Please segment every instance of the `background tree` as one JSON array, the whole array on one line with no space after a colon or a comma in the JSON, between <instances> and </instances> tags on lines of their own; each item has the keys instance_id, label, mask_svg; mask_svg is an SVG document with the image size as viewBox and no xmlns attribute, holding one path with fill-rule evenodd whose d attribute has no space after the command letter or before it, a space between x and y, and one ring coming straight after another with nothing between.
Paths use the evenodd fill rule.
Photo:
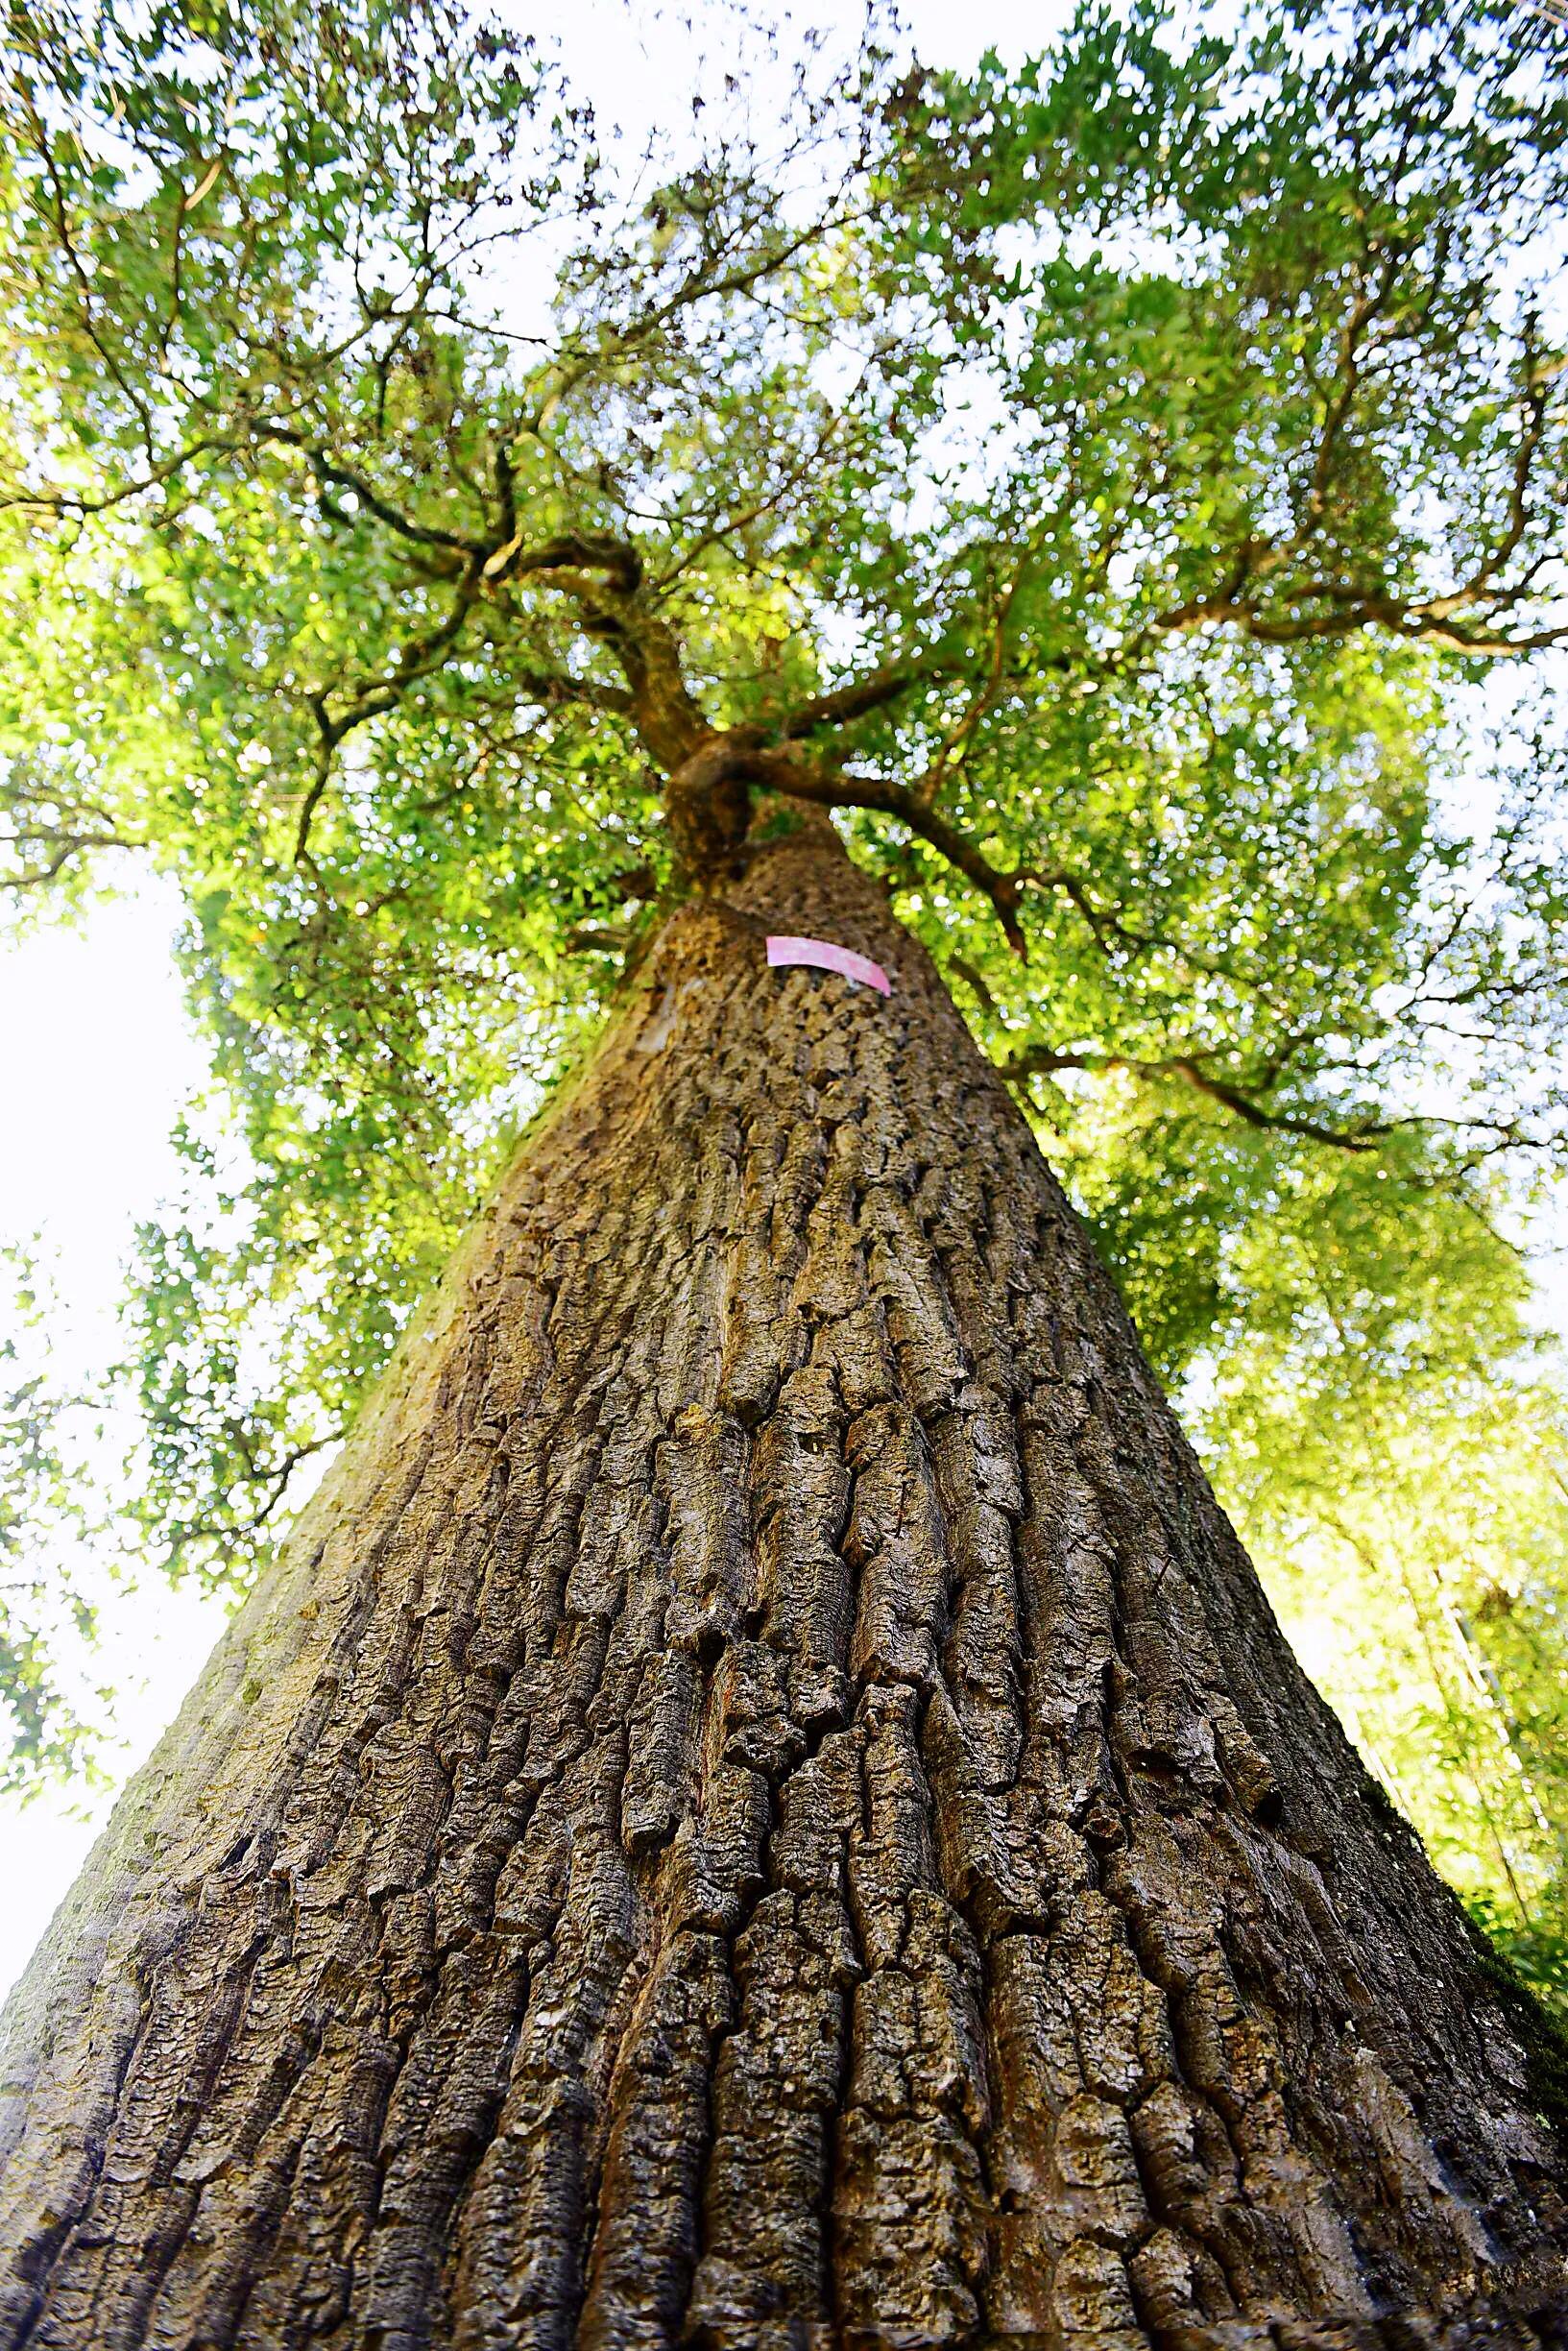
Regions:
<instances>
[{"instance_id":1,"label":"background tree","mask_svg":"<svg viewBox=\"0 0 1568 2351\"><path fill-rule=\"evenodd\" d=\"M1561 639L1563 438L1556 269L1564 100L1546 28L1508 8L1448 21L1421 8L1250 22L1232 36L1088 11L1040 69L942 82L867 47L847 68L808 54L778 136L759 131L754 86L716 86L652 167L624 169L526 44L437 12L157 13L139 30L25 12L9 102L7 304L14 334L8 780L18 896L90 888L121 851L161 862L189 891L187 960L244 1149L192 1118L190 1219L148 1236L135 1354L152 1432L141 1507L179 1561L248 1573L302 1462L334 1442L501 1153L523 1061L546 1080L627 981L632 1006L667 908L728 889L766 795L823 811L930 953L1073 1185L1165 1375L1199 1367L1253 1523L1340 1544L1429 1658L1462 1774L1487 1734L1511 1810L1476 1891L1550 1971L1556 1815L1541 1716L1555 1604L1525 1572L1544 1510L1467 1606L1374 1523L1404 1480L1430 1485L1433 1411L1495 1458L1480 1411L1523 1335L1500 1226L1519 1185L1560 1156L1561 836L1551 712L1509 709L1486 792L1459 795L1476 676ZM1353 2307L1329 2255L1292 2291L1303 2310ZM1135 2286L1143 2315L1180 2298L1153 2253ZM960 2332L978 2270L963 2252L942 2323ZM1342 1419L1334 1452L1300 1442L1311 1399ZM1369 1500L1343 1528L1327 1512L1350 1464ZM1193 2311L1226 2291L1194 2256Z\"/></svg>"}]
</instances>

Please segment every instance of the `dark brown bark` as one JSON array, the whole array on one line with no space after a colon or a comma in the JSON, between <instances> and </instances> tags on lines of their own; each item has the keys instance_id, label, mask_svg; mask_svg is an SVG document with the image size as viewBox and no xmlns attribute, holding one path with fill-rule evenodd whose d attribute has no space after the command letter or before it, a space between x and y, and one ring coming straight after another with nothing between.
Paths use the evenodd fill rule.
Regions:
<instances>
[{"instance_id":1,"label":"dark brown bark","mask_svg":"<svg viewBox=\"0 0 1568 2351\"><path fill-rule=\"evenodd\" d=\"M157 2346L872 2346L1009 2343L1111 2351L1558 2341L1562 2183L1510 2018L1455 1905L1295 1665L1062 1195L925 959L838 850L808 829L671 920L611 1039L522 1153L374 1415L119 1813L10 2011L3 2345L62 2351ZM892 998L763 961L767 928L838 938L889 966Z\"/></svg>"}]
</instances>

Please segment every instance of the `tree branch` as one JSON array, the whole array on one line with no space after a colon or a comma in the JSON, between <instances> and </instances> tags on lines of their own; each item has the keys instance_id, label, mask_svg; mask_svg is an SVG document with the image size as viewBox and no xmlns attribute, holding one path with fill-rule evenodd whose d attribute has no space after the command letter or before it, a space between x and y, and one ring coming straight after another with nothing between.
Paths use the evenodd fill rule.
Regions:
<instances>
[{"instance_id":1,"label":"tree branch","mask_svg":"<svg viewBox=\"0 0 1568 2351\"><path fill-rule=\"evenodd\" d=\"M1030 1048L1000 1066L1010 1083L1060 1070L1078 1070L1099 1075L1122 1071L1148 1081L1174 1079L1220 1103L1254 1127L1294 1134L1345 1151L1363 1153L1373 1150L1401 1121L1367 1122L1352 1129L1338 1129L1288 1112L1271 1111L1241 1089L1204 1071L1197 1056L1178 1055L1153 1060L1109 1053L1056 1052L1043 1048Z\"/></svg>"},{"instance_id":2,"label":"tree branch","mask_svg":"<svg viewBox=\"0 0 1568 2351\"><path fill-rule=\"evenodd\" d=\"M991 905L1010 947L1022 957L1027 953L1017 911L1023 884L1035 878L1027 872L1006 873L992 862L973 840L902 785L890 780L852 776L842 771L809 769L784 755L768 779L779 791L830 808L857 808L890 813L929 845L977 888Z\"/></svg>"},{"instance_id":3,"label":"tree branch","mask_svg":"<svg viewBox=\"0 0 1568 2351\"><path fill-rule=\"evenodd\" d=\"M641 559L631 545L604 534L567 534L524 551L520 533L514 532L511 539L489 550L482 549L482 576L487 583L520 575L565 570L604 573L615 593L625 597L635 594L642 582Z\"/></svg>"},{"instance_id":4,"label":"tree branch","mask_svg":"<svg viewBox=\"0 0 1568 2351\"><path fill-rule=\"evenodd\" d=\"M56 853L46 862L0 875L0 890L17 891L44 885L56 879L68 862L85 851L96 848L134 849L146 845L115 832L49 836L47 840ZM20 835L0 842L1 847L17 848L23 839L32 838L42 840L45 836Z\"/></svg>"},{"instance_id":5,"label":"tree branch","mask_svg":"<svg viewBox=\"0 0 1568 2351\"><path fill-rule=\"evenodd\" d=\"M1289 643L1345 637L1372 624L1386 627L1395 634L1477 657L1503 658L1542 650L1568 641L1568 622L1512 637L1495 631L1466 630L1442 618L1438 608L1451 612L1458 609L1461 591L1427 602L1387 596L1379 590L1318 581L1300 590L1289 600L1331 599L1339 609L1293 618L1271 618L1224 592L1210 599L1194 601L1155 617L1153 627L1167 634L1185 633L1211 622L1231 623L1261 642ZM1498 596L1499 606L1512 600Z\"/></svg>"},{"instance_id":6,"label":"tree branch","mask_svg":"<svg viewBox=\"0 0 1568 2351\"><path fill-rule=\"evenodd\" d=\"M936 673L935 663L885 666L865 677L813 697L798 705L786 718L781 731L785 741L799 741L820 728L844 724L894 701L916 685Z\"/></svg>"},{"instance_id":7,"label":"tree branch","mask_svg":"<svg viewBox=\"0 0 1568 2351\"><path fill-rule=\"evenodd\" d=\"M294 852L295 864L307 863L309 834L315 812L330 779L335 751L347 735L368 719L395 707L409 685L434 668L461 632L480 590L480 566L470 562L445 618L434 628L404 645L397 656L392 675L382 681L365 681L342 715L333 716L325 692L309 697L320 739L316 773L301 809Z\"/></svg>"},{"instance_id":8,"label":"tree branch","mask_svg":"<svg viewBox=\"0 0 1568 2351\"><path fill-rule=\"evenodd\" d=\"M482 565L491 551L487 543L417 521L386 499L357 469L343 463L307 436L280 424L264 424L257 426L255 438L301 449L319 477L353 494L363 506L395 532L413 543L444 548Z\"/></svg>"},{"instance_id":9,"label":"tree branch","mask_svg":"<svg viewBox=\"0 0 1568 2351\"><path fill-rule=\"evenodd\" d=\"M1447 592L1424 597L1393 595L1382 582L1358 583L1318 576L1284 593L1274 612L1246 597L1247 585L1276 572L1314 540L1328 508L1336 446L1361 383L1360 344L1363 330L1387 302L1401 255L1394 251L1376 289L1359 298L1341 337L1338 391L1327 402L1309 493L1300 521L1289 539L1271 545L1244 540L1227 583L1208 598L1195 598L1155 617L1153 628L1177 634L1213 622L1233 624L1261 642L1287 643L1345 637L1370 625L1477 657L1505 658L1538 651L1568 641L1568 621L1509 636L1497 623L1526 597L1544 559L1537 559L1511 587L1498 587L1498 576L1523 546L1530 527L1532 477L1547 428L1550 389L1558 370L1539 365L1533 320L1525 328L1521 424L1509 472L1506 524L1466 579ZM1462 614L1484 612L1485 619L1471 627L1455 624ZM1298 609L1314 603L1329 607L1316 613Z\"/></svg>"},{"instance_id":10,"label":"tree branch","mask_svg":"<svg viewBox=\"0 0 1568 2351\"><path fill-rule=\"evenodd\" d=\"M486 590L507 574L595 571L609 574L617 605L632 601L642 573L637 550L613 539L576 535L552 540L527 551L508 545L494 550L475 543L456 586L446 615L437 625L400 647L389 677L363 681L345 709L334 715L326 691L309 697L319 738L316 770L300 811L294 853L296 864L307 863L310 828L331 775L335 752L347 735L365 721L395 707L409 685L437 668L461 635L470 613ZM575 699L641 720L645 715L636 661L627 663L633 688L624 692L595 681L576 681L562 673L518 672L519 691L537 694L543 701ZM617 610L600 632L617 641L629 629L626 619Z\"/></svg>"}]
</instances>

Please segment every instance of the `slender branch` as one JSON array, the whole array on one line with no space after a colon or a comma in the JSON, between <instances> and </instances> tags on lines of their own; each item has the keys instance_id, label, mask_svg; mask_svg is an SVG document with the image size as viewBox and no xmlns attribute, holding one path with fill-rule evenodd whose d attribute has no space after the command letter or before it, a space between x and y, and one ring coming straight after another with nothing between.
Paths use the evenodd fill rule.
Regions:
<instances>
[{"instance_id":1,"label":"slender branch","mask_svg":"<svg viewBox=\"0 0 1568 2351\"><path fill-rule=\"evenodd\" d=\"M596 679L577 678L566 672L543 671L512 667L507 672L508 683L521 695L548 706L569 701L623 716L633 715L634 699L629 691Z\"/></svg>"},{"instance_id":2,"label":"slender branch","mask_svg":"<svg viewBox=\"0 0 1568 2351\"><path fill-rule=\"evenodd\" d=\"M964 760L966 750L982 719L995 704L1006 682L1006 630L1011 609L1025 577L1029 551L1026 546L996 608L991 653L983 685L974 691L960 715L946 734L915 791L923 803L929 805L938 797L951 768Z\"/></svg>"},{"instance_id":3,"label":"slender branch","mask_svg":"<svg viewBox=\"0 0 1568 2351\"><path fill-rule=\"evenodd\" d=\"M479 565L472 563L460 583L446 616L436 627L405 644L398 654L392 675L381 681L364 683L342 715L333 716L326 693L310 696L310 706L318 727L319 744L316 771L300 812L293 860L298 864L307 863L309 834L315 812L330 779L335 752L346 736L368 719L396 706L408 685L435 668L461 633L481 587Z\"/></svg>"},{"instance_id":4,"label":"slender branch","mask_svg":"<svg viewBox=\"0 0 1568 2351\"><path fill-rule=\"evenodd\" d=\"M573 534L527 550L505 545L494 550L474 544L445 618L434 627L401 646L389 677L363 681L345 709L334 715L325 691L309 698L318 732L316 769L301 809L293 855L297 865L309 862L309 836L315 813L329 782L337 747L352 729L395 707L409 685L437 668L461 635L471 611L486 590L506 574L587 571L608 573L617 601L630 602L641 578L641 566L635 548L611 539ZM517 681L519 691L537 692L543 700L573 698L640 719L642 714L637 676L626 693L593 681L575 681L561 673L519 672ZM609 617L602 633L616 639L626 624L619 614Z\"/></svg>"},{"instance_id":5,"label":"slender branch","mask_svg":"<svg viewBox=\"0 0 1568 2351\"><path fill-rule=\"evenodd\" d=\"M1497 625L1502 616L1513 612L1530 591L1546 559L1537 559L1511 587L1498 587L1498 576L1524 545L1531 524L1531 481L1546 432L1551 386L1559 369L1539 364L1533 320L1525 328L1521 424L1509 472L1506 524L1466 578L1447 592L1423 597L1391 594L1383 583L1356 583L1319 576L1285 593L1281 610L1266 611L1245 596L1249 582L1260 582L1311 544L1328 510L1336 448L1362 384L1361 345L1365 328L1386 304L1404 254L1397 246L1390 252L1377 287L1360 296L1342 331L1337 391L1326 402L1310 488L1296 529L1275 545L1244 540L1230 576L1221 589L1157 615L1151 626L1164 633L1180 633L1213 623L1230 623L1262 642L1286 643L1342 638L1369 625L1480 658L1504 658L1536 652L1568 641L1568 621L1510 635ZM1484 610L1486 619L1472 626L1455 625L1462 615ZM1302 611L1315 603L1328 610Z\"/></svg>"},{"instance_id":6,"label":"slender branch","mask_svg":"<svg viewBox=\"0 0 1568 2351\"><path fill-rule=\"evenodd\" d=\"M345 1431L337 1427L326 1434L292 1448L271 1471L248 1466L248 1476L253 1484L267 1480L262 1499L250 1515L228 1525L208 1519L187 1522L177 1529L174 1549L177 1554L194 1541L229 1542L260 1532L282 1497L295 1469L307 1459L340 1441Z\"/></svg>"},{"instance_id":7,"label":"slender branch","mask_svg":"<svg viewBox=\"0 0 1568 2351\"><path fill-rule=\"evenodd\" d=\"M1506 534L1453 600L1434 600L1431 608L1436 618L1444 618L1462 602L1473 603L1489 590L1492 579L1523 544L1530 522L1529 493L1532 470L1545 430L1551 376L1535 365L1534 325L1532 321L1526 338L1526 380L1524 396L1524 423L1515 452L1509 501L1509 521Z\"/></svg>"},{"instance_id":8,"label":"slender branch","mask_svg":"<svg viewBox=\"0 0 1568 2351\"><path fill-rule=\"evenodd\" d=\"M152 425L148 403L131 382L115 354L101 335L96 321L92 280L79 254L71 230L68 206L54 147L25 82L12 82L20 96L36 144L34 150L43 164L51 191L54 225L60 248L79 289L81 324L106 368L140 422L143 447L152 451Z\"/></svg>"},{"instance_id":9,"label":"slender branch","mask_svg":"<svg viewBox=\"0 0 1568 2351\"><path fill-rule=\"evenodd\" d=\"M770 489L743 510L715 512L698 534L658 575L653 585L661 594L688 570L712 546L734 542L762 518L776 511L781 499L797 489L824 465L831 442L841 433L844 419L836 413L809 446L804 448ZM640 520L663 522L670 533L682 522L699 521L702 518L672 513L667 516L642 513ZM628 518L638 512L620 496L615 502Z\"/></svg>"},{"instance_id":10,"label":"slender branch","mask_svg":"<svg viewBox=\"0 0 1568 2351\"><path fill-rule=\"evenodd\" d=\"M1175 1055L1156 1060L1115 1054L1095 1054L1029 1048L1002 1065L1002 1074L1011 1083L1060 1070L1077 1070L1095 1074L1123 1072L1152 1082L1172 1078L1218 1103L1256 1128L1291 1133L1348 1152L1363 1153L1375 1150L1382 1139L1404 1121L1370 1121L1351 1129L1335 1128L1291 1113L1270 1110L1238 1087L1210 1074L1194 1055Z\"/></svg>"},{"instance_id":11,"label":"slender branch","mask_svg":"<svg viewBox=\"0 0 1568 2351\"><path fill-rule=\"evenodd\" d=\"M857 808L890 813L929 844L981 892L991 905L1010 947L1022 957L1027 951L1017 912L1023 884L1034 877L1026 873L1007 873L993 863L976 842L913 794L908 788L890 780L853 776L841 770L817 770L784 758L769 779L783 792L830 808Z\"/></svg>"},{"instance_id":12,"label":"slender branch","mask_svg":"<svg viewBox=\"0 0 1568 2351\"><path fill-rule=\"evenodd\" d=\"M67 863L86 850L97 848L137 848L146 845L118 833L109 832L48 836L56 854L46 862L0 876L0 890L18 891L46 885L58 877ZM0 843L4 847L18 847L21 839L39 836L18 836Z\"/></svg>"},{"instance_id":13,"label":"slender branch","mask_svg":"<svg viewBox=\"0 0 1568 2351\"><path fill-rule=\"evenodd\" d=\"M350 491L365 508L398 534L417 544L442 547L482 564L493 551L486 543L418 521L386 499L360 471L339 460L306 435L279 424L264 424L257 426L255 438L301 449L306 456L314 473L339 489Z\"/></svg>"},{"instance_id":14,"label":"slender branch","mask_svg":"<svg viewBox=\"0 0 1568 2351\"><path fill-rule=\"evenodd\" d=\"M960 978L971 990L986 1013L997 1018L998 1008L995 1000L983 977L972 963L958 955L950 953L946 958L949 968Z\"/></svg>"},{"instance_id":15,"label":"slender branch","mask_svg":"<svg viewBox=\"0 0 1568 2351\"><path fill-rule=\"evenodd\" d=\"M1382 625L1396 634L1478 657L1504 658L1546 649L1568 641L1568 622L1514 636L1481 629L1467 630L1440 618L1437 607L1453 612L1461 592L1427 602L1387 596L1379 590L1317 581L1295 593L1291 601L1332 600L1338 610L1291 618L1266 617L1225 591L1211 598L1194 601L1155 617L1153 627L1167 634L1185 633L1213 622L1230 623L1263 643L1288 643L1347 637L1369 625Z\"/></svg>"},{"instance_id":16,"label":"slender branch","mask_svg":"<svg viewBox=\"0 0 1568 2351\"><path fill-rule=\"evenodd\" d=\"M888 665L864 677L808 699L789 713L781 731L785 741L801 741L820 728L844 724L890 703L937 672L938 665L931 661L902 665Z\"/></svg>"},{"instance_id":17,"label":"slender branch","mask_svg":"<svg viewBox=\"0 0 1568 2351\"><path fill-rule=\"evenodd\" d=\"M241 445L231 435L205 436L186 445L141 476L97 497L17 487L0 495L0 511L20 508L64 516L85 517L104 513L157 488L161 488L200 456L210 453L233 453Z\"/></svg>"}]
</instances>

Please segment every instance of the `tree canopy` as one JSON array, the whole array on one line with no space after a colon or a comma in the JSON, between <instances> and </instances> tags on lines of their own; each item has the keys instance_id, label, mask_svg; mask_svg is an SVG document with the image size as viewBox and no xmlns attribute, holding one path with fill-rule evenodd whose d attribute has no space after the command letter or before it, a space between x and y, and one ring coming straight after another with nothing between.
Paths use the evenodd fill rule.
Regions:
<instances>
[{"instance_id":1,"label":"tree canopy","mask_svg":"<svg viewBox=\"0 0 1568 2351\"><path fill-rule=\"evenodd\" d=\"M243 1580L386 1357L516 1129L629 978L663 908L703 883L718 823L771 787L824 806L932 953L1071 1186L1315 1665L1464 1891L1546 1984L1567 1985L1560 1730L1564 1501L1559 1397L1531 1346L1518 1237L1566 1152L1564 754L1552 649L1568 642L1568 397L1563 273L1568 93L1562 35L1512 1L1228 11L1086 5L1038 61L939 74L875 17L853 53L722 17L687 117L643 143L615 138L538 43L445 0L154 7L131 19L62 2L15 11L0 157L6 354L0 721L7 892L23 923L157 868L184 891L183 962L214 1074L181 1132L190 1194L144 1235L128 1311L128 1371L144 1419L130 1504L139 1532L176 1570ZM49 1749L37 1669L12 1678L23 1759ZM24 1574L0 1659L34 1655ZM1363 1638L1312 1651L1336 1611Z\"/></svg>"}]
</instances>

